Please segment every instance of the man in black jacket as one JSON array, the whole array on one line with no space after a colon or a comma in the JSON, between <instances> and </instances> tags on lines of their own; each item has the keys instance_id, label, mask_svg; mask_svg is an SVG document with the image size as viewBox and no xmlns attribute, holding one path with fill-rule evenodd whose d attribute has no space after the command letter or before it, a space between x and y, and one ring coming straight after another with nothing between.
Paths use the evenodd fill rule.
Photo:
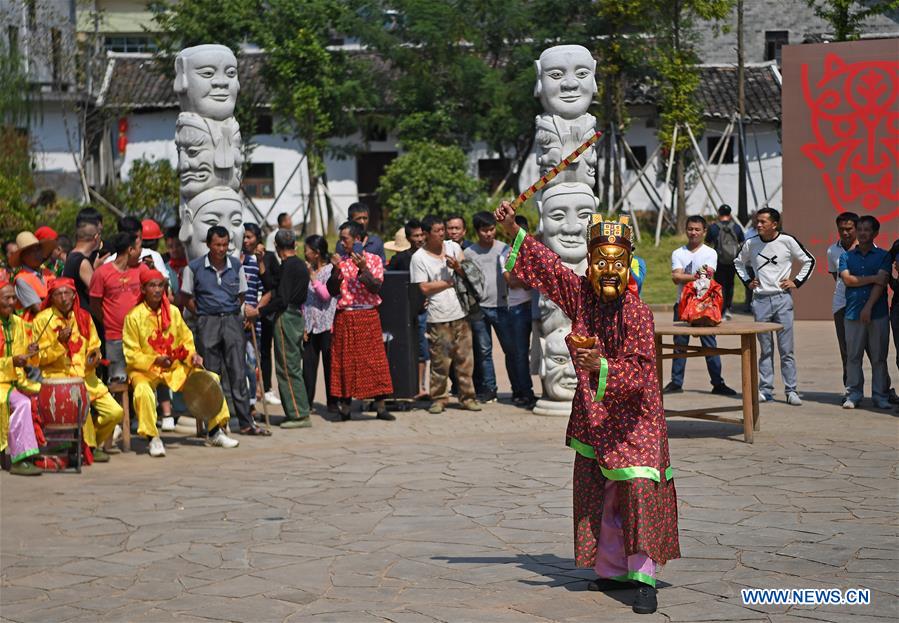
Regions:
<instances>
[{"instance_id":1,"label":"man in black jacket","mask_svg":"<svg viewBox=\"0 0 899 623\"><path fill-rule=\"evenodd\" d=\"M292 230L279 230L275 237L276 252L281 261L279 283L268 309L274 316L274 338L276 371L282 406L286 416L280 427L285 428L301 428L311 426L309 400L304 383L302 365L302 350L304 327L302 308L307 296L309 284L309 273L305 262L296 256L296 237Z\"/></svg>"}]
</instances>

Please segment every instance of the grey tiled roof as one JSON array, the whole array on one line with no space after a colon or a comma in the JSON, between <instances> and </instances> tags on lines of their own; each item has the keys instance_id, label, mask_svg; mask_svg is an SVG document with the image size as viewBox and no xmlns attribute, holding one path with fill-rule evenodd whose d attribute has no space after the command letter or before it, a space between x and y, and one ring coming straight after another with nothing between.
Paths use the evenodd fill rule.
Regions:
<instances>
[{"instance_id":1,"label":"grey tiled roof","mask_svg":"<svg viewBox=\"0 0 899 623\"><path fill-rule=\"evenodd\" d=\"M108 107L135 110L178 108L179 104L173 89L174 69L169 69L159 61L145 54L111 54L108 62L111 64L111 74L101 93L103 105ZM268 93L260 74L264 60L261 54L248 54L238 58L238 73L242 92L254 92L254 98L260 101L268 101Z\"/></svg>"},{"instance_id":2,"label":"grey tiled roof","mask_svg":"<svg viewBox=\"0 0 899 623\"><path fill-rule=\"evenodd\" d=\"M745 66L744 95L746 117L749 122L779 122L781 115L781 87L773 64ZM737 110L737 67L728 65L700 66L700 84L696 94L705 119L729 119ZM656 105L660 93L657 84L651 77L647 76L642 79L630 82L627 86L625 96L626 103L630 105Z\"/></svg>"},{"instance_id":3,"label":"grey tiled roof","mask_svg":"<svg viewBox=\"0 0 899 623\"><path fill-rule=\"evenodd\" d=\"M111 55L112 70L103 92L103 106L133 110L178 108L178 101L172 89L172 78L166 74L166 68L147 55ZM704 118L729 119L737 108L737 71L735 66L701 66L700 72L701 79L697 94ZM751 121L778 122L781 116L780 87L775 68L769 65L745 67L745 101L747 118ZM253 92L257 101L267 103L269 95L261 76L264 54L255 53L242 56L239 60L239 75L243 93ZM628 84L625 101L631 105L655 105L659 90L650 78Z\"/></svg>"}]
</instances>

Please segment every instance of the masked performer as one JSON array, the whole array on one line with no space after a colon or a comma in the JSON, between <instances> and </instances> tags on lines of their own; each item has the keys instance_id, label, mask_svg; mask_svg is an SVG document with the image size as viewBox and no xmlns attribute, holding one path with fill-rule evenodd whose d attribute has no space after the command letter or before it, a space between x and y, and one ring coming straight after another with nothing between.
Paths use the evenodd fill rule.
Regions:
<instances>
[{"instance_id":1,"label":"masked performer","mask_svg":"<svg viewBox=\"0 0 899 623\"><path fill-rule=\"evenodd\" d=\"M17 302L14 286L4 281L0 286L0 352L0 419L0 450L5 450L11 459L10 473L18 475L39 475L43 472L31 463L31 458L39 453L33 422L31 401L27 394L36 394L40 388L38 382L27 380L24 368L26 364L37 365L37 345L28 343L26 336L26 323L13 313Z\"/></svg>"},{"instance_id":2,"label":"masked performer","mask_svg":"<svg viewBox=\"0 0 899 623\"><path fill-rule=\"evenodd\" d=\"M157 417L156 386L164 384L174 391L181 391L192 367L202 365L203 359L197 354L193 337L177 308L171 305L165 295L166 279L158 270L146 270L141 273L141 301L126 316L123 329L123 346L129 379L133 389L133 400L139 423L138 434L149 439L149 455L156 457L165 456L165 448L159 436L156 424ZM231 448L240 443L228 437L225 432L230 416L226 400L209 422L209 445Z\"/></svg>"},{"instance_id":3,"label":"masked performer","mask_svg":"<svg viewBox=\"0 0 899 623\"><path fill-rule=\"evenodd\" d=\"M95 417L86 418L83 428L85 443L93 450L93 462L109 462L109 455L100 449L123 418L123 408L111 395L105 384L97 377L95 368L100 362L100 339L89 313L81 308L74 281L69 278L58 278L50 285L48 295L33 323L33 334L39 336L40 366L44 379L74 377L83 378Z\"/></svg>"},{"instance_id":4,"label":"masked performer","mask_svg":"<svg viewBox=\"0 0 899 623\"><path fill-rule=\"evenodd\" d=\"M578 385L567 430L567 445L576 451L573 482L575 554L577 567L594 567L599 578L588 586L592 591L638 587L632 610L641 614L656 611L655 577L658 566L679 556L676 495L670 467L666 426L656 372L653 317L648 307L628 287L632 256L631 229L625 222L603 222L600 215L593 215L588 234L589 273L583 278L564 266L560 258L514 224L514 207L505 201L496 212L496 219L514 240L506 269L557 304L572 321L572 333L565 338L576 369Z\"/></svg>"}]
</instances>

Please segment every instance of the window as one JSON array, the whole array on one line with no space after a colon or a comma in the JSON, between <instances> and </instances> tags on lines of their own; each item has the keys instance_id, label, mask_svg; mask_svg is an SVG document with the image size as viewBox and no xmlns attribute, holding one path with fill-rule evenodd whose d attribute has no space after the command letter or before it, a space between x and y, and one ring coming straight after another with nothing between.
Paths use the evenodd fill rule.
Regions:
<instances>
[{"instance_id":1,"label":"window","mask_svg":"<svg viewBox=\"0 0 899 623\"><path fill-rule=\"evenodd\" d=\"M779 66L781 62L781 46L789 44L789 31L765 31L765 61L775 60Z\"/></svg>"},{"instance_id":2,"label":"window","mask_svg":"<svg viewBox=\"0 0 899 623\"><path fill-rule=\"evenodd\" d=\"M17 27L11 25L7 27L8 51L9 56L13 56L18 53L19 39L19 32Z\"/></svg>"},{"instance_id":3,"label":"window","mask_svg":"<svg viewBox=\"0 0 899 623\"><path fill-rule=\"evenodd\" d=\"M730 164L734 162L734 156L733 141L729 138L726 145L723 148L723 159L720 150L714 159L714 163L720 162L726 164ZM709 136L707 139L707 157L711 165L712 156L722 137Z\"/></svg>"},{"instance_id":4,"label":"window","mask_svg":"<svg viewBox=\"0 0 899 623\"><path fill-rule=\"evenodd\" d=\"M62 82L62 35L60 30L56 28L51 28L51 52L52 74L52 81L55 86L60 86Z\"/></svg>"},{"instance_id":5,"label":"window","mask_svg":"<svg viewBox=\"0 0 899 623\"><path fill-rule=\"evenodd\" d=\"M504 178L507 172L507 168L502 160L497 158L491 159L478 159L478 178L481 180L486 180L488 188L491 193L495 191Z\"/></svg>"},{"instance_id":6,"label":"window","mask_svg":"<svg viewBox=\"0 0 899 623\"><path fill-rule=\"evenodd\" d=\"M630 158L624 152L626 170L641 170L646 163L647 159L647 150L646 146L630 146L632 152L639 166L635 169Z\"/></svg>"},{"instance_id":7,"label":"window","mask_svg":"<svg viewBox=\"0 0 899 623\"><path fill-rule=\"evenodd\" d=\"M28 30L33 33L36 29L37 5L37 0L27 0L26 5L27 16Z\"/></svg>"},{"instance_id":8,"label":"window","mask_svg":"<svg viewBox=\"0 0 899 623\"><path fill-rule=\"evenodd\" d=\"M271 114L267 113L260 113L256 115L255 123L256 121L256 126L254 130L256 135L269 135L273 134L273 118Z\"/></svg>"},{"instance_id":9,"label":"window","mask_svg":"<svg viewBox=\"0 0 899 623\"><path fill-rule=\"evenodd\" d=\"M255 198L273 198L275 194L274 183L274 167L273 163L255 163L250 165L245 173L242 186L248 197Z\"/></svg>"},{"instance_id":10,"label":"window","mask_svg":"<svg viewBox=\"0 0 899 623\"><path fill-rule=\"evenodd\" d=\"M104 46L107 51L132 53L137 52L153 52L157 50L157 46L150 36L142 35L127 35L123 36L108 36L104 38Z\"/></svg>"}]
</instances>

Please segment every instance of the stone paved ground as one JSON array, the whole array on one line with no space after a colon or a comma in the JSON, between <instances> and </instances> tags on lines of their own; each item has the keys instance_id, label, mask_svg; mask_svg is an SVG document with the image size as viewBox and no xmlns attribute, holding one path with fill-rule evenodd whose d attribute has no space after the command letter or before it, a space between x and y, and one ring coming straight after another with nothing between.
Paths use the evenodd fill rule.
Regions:
<instances>
[{"instance_id":1,"label":"stone paved ground","mask_svg":"<svg viewBox=\"0 0 899 623\"><path fill-rule=\"evenodd\" d=\"M671 446L680 503L682 557L661 572L658 614L640 617L629 612L630 591L599 595L584 590L591 571L575 569L572 561L570 478L572 453L562 445L565 420L524 414L510 406L494 405L481 415L450 410L440 417L421 411L402 413L393 425L361 417L345 425L316 418L313 429L276 432L272 439L243 438L239 450L206 449L184 433L167 437L169 455L160 461L134 454L88 468L84 474L43 475L39 480L0 476L0 569L0 619L7 621L393 621L400 623L443 621L768 621L777 623L819 621L885 622L899 619L897 521L897 419L894 413L841 410L834 404L840 379L829 350L833 341L829 323L801 323L798 334L804 406L763 405L762 429L753 446L742 443L737 427L692 420L670 421ZM872 605L856 607L743 607L738 590L747 587L864 587L872 589ZM673 407L710 402L700 361L690 360L687 392L670 400ZM731 357L726 363L727 379L736 385L738 372Z\"/></svg>"}]
</instances>

